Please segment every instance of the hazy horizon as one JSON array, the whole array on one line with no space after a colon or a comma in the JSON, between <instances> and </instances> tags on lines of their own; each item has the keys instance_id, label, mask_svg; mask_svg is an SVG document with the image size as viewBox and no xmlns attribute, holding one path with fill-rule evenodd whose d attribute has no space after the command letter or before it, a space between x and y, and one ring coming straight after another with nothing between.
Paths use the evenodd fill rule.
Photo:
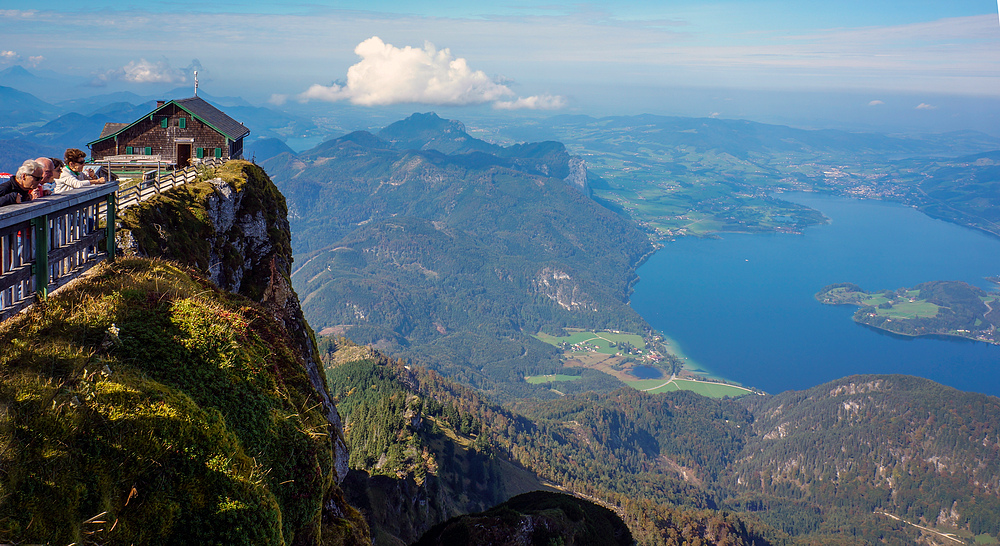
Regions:
<instances>
[{"instance_id":1,"label":"hazy horizon","mask_svg":"<svg viewBox=\"0 0 1000 546\"><path fill-rule=\"evenodd\" d=\"M998 134L1000 106L1000 25L995 2L914 2L806 4L785 1L696 3L692 2L548 3L542 6L485 3L340 2L336 8L314 4L281 4L265 1L200 5L153 2L125 9L104 0L81 6L60 0L37 3L14 0L0 14L9 27L0 39L0 70L19 65L66 83L50 86L48 101L126 91L148 96L186 86L193 90L193 71L198 69L201 89L214 96L241 96L253 104L323 115L341 113L378 118L397 112L435 111L454 118L504 117L512 112L536 116L565 114L610 115L654 114L744 119L802 127L894 132L939 132L968 129Z\"/></svg>"}]
</instances>

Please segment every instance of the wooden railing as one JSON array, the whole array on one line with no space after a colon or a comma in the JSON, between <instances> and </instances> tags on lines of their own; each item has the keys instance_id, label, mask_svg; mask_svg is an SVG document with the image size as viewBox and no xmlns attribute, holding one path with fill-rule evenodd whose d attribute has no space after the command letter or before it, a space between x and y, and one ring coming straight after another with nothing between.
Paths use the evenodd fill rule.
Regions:
<instances>
[{"instance_id":1,"label":"wooden railing","mask_svg":"<svg viewBox=\"0 0 1000 546\"><path fill-rule=\"evenodd\" d=\"M119 190L117 199L118 209L121 210L139 203L153 196L178 186L194 181L199 173L199 167L215 168L224 164L225 160L220 158L210 158L204 160L198 165L176 170L152 180L146 180L130 183Z\"/></svg>"},{"instance_id":2,"label":"wooden railing","mask_svg":"<svg viewBox=\"0 0 1000 546\"><path fill-rule=\"evenodd\" d=\"M0 207L0 321L4 320L66 283L105 259L114 259L116 249L114 236L116 212L173 188L194 181L200 173L199 167L215 168L222 165L226 160L211 157L200 164L121 188L117 182L90 186L33 200L22 204Z\"/></svg>"},{"instance_id":3,"label":"wooden railing","mask_svg":"<svg viewBox=\"0 0 1000 546\"><path fill-rule=\"evenodd\" d=\"M0 320L4 320L32 303L36 297L44 299L49 292L63 285L105 259L114 259L115 253L114 239L117 182L80 188L68 193L51 195L20 204L0 207Z\"/></svg>"}]
</instances>

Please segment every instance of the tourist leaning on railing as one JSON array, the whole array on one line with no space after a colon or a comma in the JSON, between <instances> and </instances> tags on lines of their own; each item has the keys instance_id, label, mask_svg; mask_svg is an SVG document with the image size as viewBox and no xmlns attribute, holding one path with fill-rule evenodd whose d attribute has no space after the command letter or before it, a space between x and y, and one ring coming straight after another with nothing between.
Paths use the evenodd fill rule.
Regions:
<instances>
[{"instance_id":1,"label":"tourist leaning on railing","mask_svg":"<svg viewBox=\"0 0 1000 546\"><path fill-rule=\"evenodd\" d=\"M34 160L26 160L18 170L15 176L11 178L6 182L0 184L0 206L19 203L28 201L32 199L32 191L43 177L43 166Z\"/></svg>"},{"instance_id":2,"label":"tourist leaning on railing","mask_svg":"<svg viewBox=\"0 0 1000 546\"><path fill-rule=\"evenodd\" d=\"M84 171L86 153L81 150L72 148L65 151L65 165L60 176L56 181L55 193L61 193L93 184L102 184L106 180L102 177L96 177L92 170Z\"/></svg>"},{"instance_id":3,"label":"tourist leaning on railing","mask_svg":"<svg viewBox=\"0 0 1000 546\"><path fill-rule=\"evenodd\" d=\"M43 167L43 178L37 184L32 193L33 198L42 197L54 193L56 173L55 165L51 158L45 157L40 157L35 160Z\"/></svg>"}]
</instances>

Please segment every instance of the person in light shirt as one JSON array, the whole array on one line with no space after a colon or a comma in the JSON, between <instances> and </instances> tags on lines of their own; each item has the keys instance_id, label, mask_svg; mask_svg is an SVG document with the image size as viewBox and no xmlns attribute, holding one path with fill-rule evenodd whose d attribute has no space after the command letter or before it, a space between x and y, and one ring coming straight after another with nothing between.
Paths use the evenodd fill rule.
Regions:
<instances>
[{"instance_id":1,"label":"person in light shirt","mask_svg":"<svg viewBox=\"0 0 1000 546\"><path fill-rule=\"evenodd\" d=\"M86 153L81 150L72 148L65 151L65 163L60 176L56 181L55 193L61 193L93 184L103 184L106 180L102 177L96 177L92 170L84 171Z\"/></svg>"}]
</instances>

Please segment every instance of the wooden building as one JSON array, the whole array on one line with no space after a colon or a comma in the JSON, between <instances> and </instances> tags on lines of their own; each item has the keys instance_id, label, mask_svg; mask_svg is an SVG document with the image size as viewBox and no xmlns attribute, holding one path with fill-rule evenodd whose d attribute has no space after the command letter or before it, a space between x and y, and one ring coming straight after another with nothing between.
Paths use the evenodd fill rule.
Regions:
<instances>
[{"instance_id":1,"label":"wooden building","mask_svg":"<svg viewBox=\"0 0 1000 546\"><path fill-rule=\"evenodd\" d=\"M244 138L251 132L247 128L201 98L196 96L191 98L159 102L155 110L132 123L107 123L98 139L88 143L93 161L133 162L138 161L159 162L183 168L201 158L237 159L242 157Z\"/></svg>"}]
</instances>

